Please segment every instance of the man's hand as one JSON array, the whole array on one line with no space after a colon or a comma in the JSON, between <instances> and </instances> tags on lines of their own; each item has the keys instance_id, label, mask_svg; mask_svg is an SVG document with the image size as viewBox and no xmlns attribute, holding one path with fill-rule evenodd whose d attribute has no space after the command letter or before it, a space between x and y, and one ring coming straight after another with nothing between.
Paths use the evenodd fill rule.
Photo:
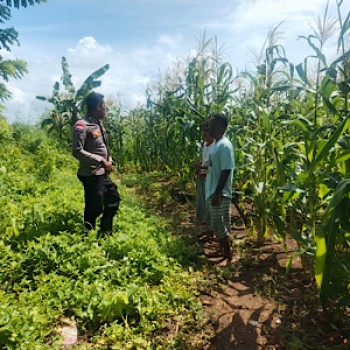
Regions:
<instances>
[{"instance_id":1,"label":"man's hand","mask_svg":"<svg viewBox=\"0 0 350 350\"><path fill-rule=\"evenodd\" d=\"M201 168L201 162L197 161L194 162L195 174L198 175L199 175Z\"/></svg>"},{"instance_id":2,"label":"man's hand","mask_svg":"<svg viewBox=\"0 0 350 350\"><path fill-rule=\"evenodd\" d=\"M222 197L221 193L214 193L214 195L212 197L211 204L214 206L219 206L222 202Z\"/></svg>"},{"instance_id":3,"label":"man's hand","mask_svg":"<svg viewBox=\"0 0 350 350\"><path fill-rule=\"evenodd\" d=\"M100 163L102 163L102 166L105 170L107 174L111 173L113 169L112 164L112 163L113 162L104 160Z\"/></svg>"}]
</instances>

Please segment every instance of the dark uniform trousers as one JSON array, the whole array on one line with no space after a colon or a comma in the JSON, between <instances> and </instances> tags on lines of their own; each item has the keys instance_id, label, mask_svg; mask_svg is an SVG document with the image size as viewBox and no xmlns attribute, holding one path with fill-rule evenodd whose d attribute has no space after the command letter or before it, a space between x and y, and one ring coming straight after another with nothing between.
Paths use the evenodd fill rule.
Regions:
<instances>
[{"instance_id":1,"label":"dark uniform trousers","mask_svg":"<svg viewBox=\"0 0 350 350\"><path fill-rule=\"evenodd\" d=\"M106 173L102 175L86 176L77 175L80 181L81 181L84 187L85 199L84 222L85 227L89 230L95 228L97 217L103 213L100 225L101 231L106 232L112 231L113 218L116 214L118 210L120 201L121 199L116 185Z\"/></svg>"}]
</instances>

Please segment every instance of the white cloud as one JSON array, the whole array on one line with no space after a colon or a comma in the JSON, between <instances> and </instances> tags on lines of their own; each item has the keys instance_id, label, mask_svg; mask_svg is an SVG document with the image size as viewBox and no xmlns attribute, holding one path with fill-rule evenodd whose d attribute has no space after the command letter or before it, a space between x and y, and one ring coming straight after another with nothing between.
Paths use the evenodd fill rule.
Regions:
<instances>
[{"instance_id":1,"label":"white cloud","mask_svg":"<svg viewBox=\"0 0 350 350\"><path fill-rule=\"evenodd\" d=\"M240 69L245 69L244 65L250 62L249 49L253 48L259 51L262 47L269 31L282 22L280 29L282 34L279 43L285 47L287 55L290 61L297 63L301 62L308 54L314 53L305 40L298 40L299 36L303 35L307 36L313 33L310 27L314 22L317 16L323 16L327 3L325 0L240 0L236 2L236 7L229 12L224 21L227 33L232 38L228 43L230 55L236 66ZM337 16L336 7L334 3L330 3L328 13L334 20ZM342 8L343 13L347 13L350 9L350 1L343 5ZM331 47L330 51L335 51L334 40L327 43Z\"/></svg>"},{"instance_id":2,"label":"white cloud","mask_svg":"<svg viewBox=\"0 0 350 350\"><path fill-rule=\"evenodd\" d=\"M159 69L165 69L176 59L169 51L169 45L175 45L176 40L180 40L180 38L173 38L167 37L166 41L164 35L161 43L158 41L153 45L149 47L142 47L133 49L126 52L119 52L107 45L106 46L99 44L93 37L88 37L81 39L75 48L68 50L67 60L73 77L73 82L78 86L95 70L99 68L104 64L108 63L111 68L100 78L102 85L97 89L107 96L113 95L119 97L124 108L132 108L136 104L145 103L145 92L147 85L157 73Z\"/></svg>"},{"instance_id":3,"label":"white cloud","mask_svg":"<svg viewBox=\"0 0 350 350\"><path fill-rule=\"evenodd\" d=\"M9 51L4 49L0 49L0 56L4 58L5 59L12 59L13 57L12 53Z\"/></svg>"},{"instance_id":4,"label":"white cloud","mask_svg":"<svg viewBox=\"0 0 350 350\"><path fill-rule=\"evenodd\" d=\"M102 45L98 44L95 38L91 36L89 36L81 39L74 48L69 48L68 53L70 57L71 62L78 64L82 67L86 67L89 68L97 64L101 65L101 61L105 61L113 51L112 47L108 45Z\"/></svg>"},{"instance_id":5,"label":"white cloud","mask_svg":"<svg viewBox=\"0 0 350 350\"><path fill-rule=\"evenodd\" d=\"M167 46L170 48L175 48L179 46L183 40L183 37L180 35L164 35L164 34L159 37L158 42L159 44Z\"/></svg>"},{"instance_id":6,"label":"white cloud","mask_svg":"<svg viewBox=\"0 0 350 350\"><path fill-rule=\"evenodd\" d=\"M25 75L22 79L16 80L10 80L7 86L12 95L10 100L5 101L5 109L4 114L10 122L15 121L34 124L36 122L47 108L51 106L47 103L35 98L39 95L44 96L50 96L52 92L54 82L58 80L61 74L60 71L60 60L53 61L53 60L47 57L39 62L28 62L28 69L29 73Z\"/></svg>"},{"instance_id":7,"label":"white cloud","mask_svg":"<svg viewBox=\"0 0 350 350\"><path fill-rule=\"evenodd\" d=\"M26 93L21 89L15 86L13 86L9 85L9 90L12 95L12 99L15 103L19 103L21 104L25 103L26 99Z\"/></svg>"},{"instance_id":8,"label":"white cloud","mask_svg":"<svg viewBox=\"0 0 350 350\"><path fill-rule=\"evenodd\" d=\"M180 37L161 36L152 46L136 48L125 52L118 52L109 45L100 44L94 37L89 36L80 39L74 47L67 49L65 56L67 60L74 85L77 89L91 73L108 63L111 68L100 78L102 85L97 89L107 96L118 96L124 108L128 109L145 102L145 93L147 85L158 75L159 70L166 70L176 59L169 47L181 41ZM30 74L19 80L10 82L9 87L13 95L13 100L5 102L7 109L4 114L11 122L15 120L24 122L37 120L44 110L48 109L48 104L35 99L37 95L50 96L55 82L60 81L62 73L61 64L61 58L54 59L43 56L41 62L29 62L29 68Z\"/></svg>"},{"instance_id":9,"label":"white cloud","mask_svg":"<svg viewBox=\"0 0 350 350\"><path fill-rule=\"evenodd\" d=\"M326 4L324 0L247 0L241 0L232 17L233 30L237 33L243 33L255 31L254 28L268 28L269 25L275 25L282 21L289 22L296 29L300 30L299 25L307 23L321 8L322 10L325 4Z\"/></svg>"}]
</instances>

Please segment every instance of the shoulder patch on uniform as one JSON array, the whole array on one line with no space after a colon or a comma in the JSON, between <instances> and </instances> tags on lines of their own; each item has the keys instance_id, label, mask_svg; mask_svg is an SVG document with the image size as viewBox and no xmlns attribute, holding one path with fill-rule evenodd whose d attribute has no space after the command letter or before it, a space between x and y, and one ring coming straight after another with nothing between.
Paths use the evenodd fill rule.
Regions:
<instances>
[{"instance_id":1,"label":"shoulder patch on uniform","mask_svg":"<svg viewBox=\"0 0 350 350\"><path fill-rule=\"evenodd\" d=\"M75 128L76 132L77 132L79 133L84 131L85 124L80 122L78 122L75 124Z\"/></svg>"},{"instance_id":2,"label":"shoulder patch on uniform","mask_svg":"<svg viewBox=\"0 0 350 350\"><path fill-rule=\"evenodd\" d=\"M96 130L92 131L92 134L94 138L95 138L99 137L101 133L100 130Z\"/></svg>"}]
</instances>

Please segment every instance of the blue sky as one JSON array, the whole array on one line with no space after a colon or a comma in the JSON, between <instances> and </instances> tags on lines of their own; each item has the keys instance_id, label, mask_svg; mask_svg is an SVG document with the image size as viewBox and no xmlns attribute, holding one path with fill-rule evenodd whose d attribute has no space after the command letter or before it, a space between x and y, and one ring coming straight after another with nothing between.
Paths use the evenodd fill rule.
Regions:
<instances>
[{"instance_id":1,"label":"blue sky","mask_svg":"<svg viewBox=\"0 0 350 350\"><path fill-rule=\"evenodd\" d=\"M20 47L13 46L11 52L0 52L4 58L21 58L28 62L29 73L22 80L11 80L9 87L14 97L5 104L7 108L4 113L8 120L34 123L47 105L34 97L38 95L50 96L55 81L59 81L61 74L61 59L63 55L67 58L76 88L91 73L108 62L111 68L102 78L102 85L99 89L106 97L119 99L126 110L145 102L146 85L156 82L160 72L164 72L172 67L177 60L184 59L195 50L205 30L207 38L217 37L219 45L225 47L225 60L240 72L251 65L250 49L260 50L263 44L269 29L282 21L283 38L281 42L286 48L288 58L294 63L300 63L307 55L312 53L306 42L297 39L299 35L308 35L312 33L310 27L316 15L322 15L327 2L323 0L166 0L49 0L46 4L37 5L26 9L12 10L12 20L4 23L2 27L14 26L19 33ZM350 1L344 0L343 7L344 17L350 10ZM336 16L335 0L330 0L330 13ZM335 54L334 43L330 43L328 49L330 54Z\"/></svg>"}]
</instances>

